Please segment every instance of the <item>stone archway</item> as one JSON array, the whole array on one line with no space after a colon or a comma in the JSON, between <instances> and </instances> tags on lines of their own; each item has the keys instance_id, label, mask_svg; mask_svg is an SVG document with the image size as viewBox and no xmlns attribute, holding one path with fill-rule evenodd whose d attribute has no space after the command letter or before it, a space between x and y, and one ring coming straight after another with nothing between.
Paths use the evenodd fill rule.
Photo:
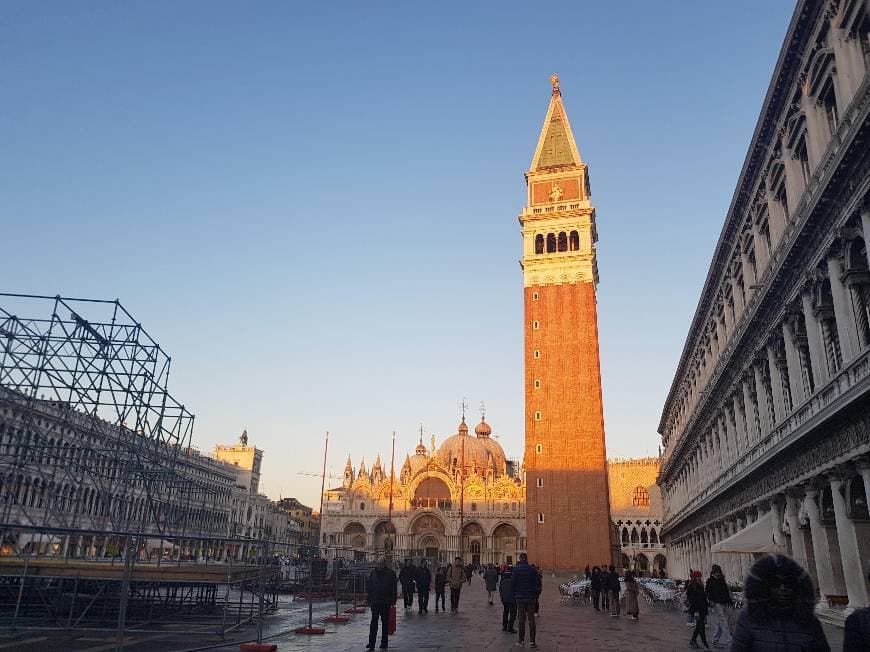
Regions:
<instances>
[{"instance_id":1,"label":"stone archway","mask_svg":"<svg viewBox=\"0 0 870 652\"><path fill-rule=\"evenodd\" d=\"M476 566L481 564L483 560L482 554L484 539L485 537L483 528L476 522L472 521L467 523L463 526L461 534L463 557L463 563L470 563Z\"/></svg>"},{"instance_id":2,"label":"stone archway","mask_svg":"<svg viewBox=\"0 0 870 652\"><path fill-rule=\"evenodd\" d=\"M391 553L395 547L396 537L396 530L394 525L388 521L379 521L373 529L373 545L376 550L382 550L386 553Z\"/></svg>"},{"instance_id":3,"label":"stone archway","mask_svg":"<svg viewBox=\"0 0 870 652\"><path fill-rule=\"evenodd\" d=\"M413 547L415 556L426 557L433 563L440 561L443 554L443 543L446 530L444 522L436 515L429 513L425 513L418 517L410 524L409 533L414 541Z\"/></svg>"},{"instance_id":4,"label":"stone archway","mask_svg":"<svg viewBox=\"0 0 870 652\"><path fill-rule=\"evenodd\" d=\"M364 526L358 522L353 522L346 524L343 530L345 546L346 545L356 550L365 550L366 546L366 531Z\"/></svg>"},{"instance_id":5,"label":"stone archway","mask_svg":"<svg viewBox=\"0 0 870 652\"><path fill-rule=\"evenodd\" d=\"M440 560L441 546L440 538L434 534L426 534L420 537L418 545L421 552L421 556L426 559L430 567L437 566Z\"/></svg>"},{"instance_id":6,"label":"stone archway","mask_svg":"<svg viewBox=\"0 0 870 652\"><path fill-rule=\"evenodd\" d=\"M667 570L667 561L665 556L661 554L656 554L653 560L653 568L657 573L658 575L662 577L666 576Z\"/></svg>"},{"instance_id":7,"label":"stone archway","mask_svg":"<svg viewBox=\"0 0 870 652\"><path fill-rule=\"evenodd\" d=\"M516 527L508 523L501 523L492 532L493 549L492 553L493 557L492 562L499 564L512 564L516 563L519 549L519 533Z\"/></svg>"},{"instance_id":8,"label":"stone archway","mask_svg":"<svg viewBox=\"0 0 870 652\"><path fill-rule=\"evenodd\" d=\"M635 570L642 573L649 572L649 561L646 555L642 553L638 553L635 559Z\"/></svg>"}]
</instances>

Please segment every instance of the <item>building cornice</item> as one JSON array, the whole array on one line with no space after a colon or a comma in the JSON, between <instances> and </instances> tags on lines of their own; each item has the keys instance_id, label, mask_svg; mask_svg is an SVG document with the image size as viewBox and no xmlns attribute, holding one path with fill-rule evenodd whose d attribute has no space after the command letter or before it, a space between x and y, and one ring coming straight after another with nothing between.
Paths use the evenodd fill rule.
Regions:
<instances>
[{"instance_id":1,"label":"building cornice","mask_svg":"<svg viewBox=\"0 0 870 652\"><path fill-rule=\"evenodd\" d=\"M722 281L726 275L732 252L737 243L737 231L742 224L746 207L751 200L751 193L760 170L768 156L770 142L776 135L783 111L789 104L792 91L800 75L803 56L819 16L823 13L825 3L808 0L799 0L790 22L738 180L701 294L677 368L660 419L659 434L664 434L668 418L686 372L690 360L698 346Z\"/></svg>"},{"instance_id":2,"label":"building cornice","mask_svg":"<svg viewBox=\"0 0 870 652\"><path fill-rule=\"evenodd\" d=\"M861 87L841 125L843 137L833 139L795 211L794 219L764 274L759 280L760 289L750 300L727 345L720 353L718 361L698 399L694 411L663 461L660 478L666 481L678 465L681 456L711 424L712 415L721 407L727 393L720 390L728 387L747 370L756 351L768 341L787 311L789 303L798 296L807 281L803 271L813 268L825 254L838 236L837 231L851 213L859 207L860 199L870 188L870 153L865 144L870 136L870 77ZM849 197L850 201L843 203L840 197ZM857 174L849 174L849 170L857 170Z\"/></svg>"}]
</instances>

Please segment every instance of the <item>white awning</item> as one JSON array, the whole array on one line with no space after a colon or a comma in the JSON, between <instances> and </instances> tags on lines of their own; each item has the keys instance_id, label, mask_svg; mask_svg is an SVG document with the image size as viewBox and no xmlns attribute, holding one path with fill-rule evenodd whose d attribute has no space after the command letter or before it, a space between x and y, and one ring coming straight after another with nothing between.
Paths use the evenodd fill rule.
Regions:
<instances>
[{"instance_id":1,"label":"white awning","mask_svg":"<svg viewBox=\"0 0 870 652\"><path fill-rule=\"evenodd\" d=\"M62 538L43 533L36 533L24 532L19 534L17 542L19 549L23 549L27 544L32 543L36 546L51 544L58 544L62 542Z\"/></svg>"},{"instance_id":2,"label":"white awning","mask_svg":"<svg viewBox=\"0 0 870 652\"><path fill-rule=\"evenodd\" d=\"M763 515L757 520L728 538L712 546L712 553L776 553L783 552L782 547L777 544L774 539L774 528L778 526L775 519L775 514L771 511Z\"/></svg>"},{"instance_id":3,"label":"white awning","mask_svg":"<svg viewBox=\"0 0 870 652\"><path fill-rule=\"evenodd\" d=\"M146 548L151 550L163 548L164 549L175 549L179 547L175 544L166 540L156 539L147 539L145 546Z\"/></svg>"}]
</instances>

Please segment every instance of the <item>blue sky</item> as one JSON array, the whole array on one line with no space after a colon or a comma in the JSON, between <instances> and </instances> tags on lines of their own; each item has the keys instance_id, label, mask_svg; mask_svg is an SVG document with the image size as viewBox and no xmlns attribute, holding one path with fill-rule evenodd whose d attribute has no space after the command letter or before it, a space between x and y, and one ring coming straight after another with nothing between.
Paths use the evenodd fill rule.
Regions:
<instances>
[{"instance_id":1,"label":"blue sky","mask_svg":"<svg viewBox=\"0 0 870 652\"><path fill-rule=\"evenodd\" d=\"M599 311L606 426L609 456L655 454L659 416L793 7L792 1L733 1L725 3L655 2L307 3L142 2L4 3L0 35L0 290L120 299L173 357L172 393L198 415L194 444L204 449L234 439L243 427L265 452L263 490L318 501L319 480L298 473L319 471L324 430L331 431L329 467L338 476L349 451L355 461L388 455L393 428L402 456L415 445L420 421L439 441L456 431L461 397L467 396L475 421L480 400L509 457L522 455L523 417L521 243L516 217L525 200L524 180L549 100L549 75L556 70L579 149L589 168L599 233Z\"/></svg>"}]
</instances>

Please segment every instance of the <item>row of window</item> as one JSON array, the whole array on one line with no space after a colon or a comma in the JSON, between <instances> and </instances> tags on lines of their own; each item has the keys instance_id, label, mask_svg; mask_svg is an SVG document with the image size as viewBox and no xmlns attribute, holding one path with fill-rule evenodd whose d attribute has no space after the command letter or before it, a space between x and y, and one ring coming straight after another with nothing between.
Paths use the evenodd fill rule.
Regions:
<instances>
[{"instance_id":1,"label":"row of window","mask_svg":"<svg viewBox=\"0 0 870 652\"><path fill-rule=\"evenodd\" d=\"M536 234L534 242L535 254L554 253L572 251L578 251L580 248L579 233L575 229L567 233L564 231L557 233L550 233L545 236L542 234Z\"/></svg>"}]
</instances>

